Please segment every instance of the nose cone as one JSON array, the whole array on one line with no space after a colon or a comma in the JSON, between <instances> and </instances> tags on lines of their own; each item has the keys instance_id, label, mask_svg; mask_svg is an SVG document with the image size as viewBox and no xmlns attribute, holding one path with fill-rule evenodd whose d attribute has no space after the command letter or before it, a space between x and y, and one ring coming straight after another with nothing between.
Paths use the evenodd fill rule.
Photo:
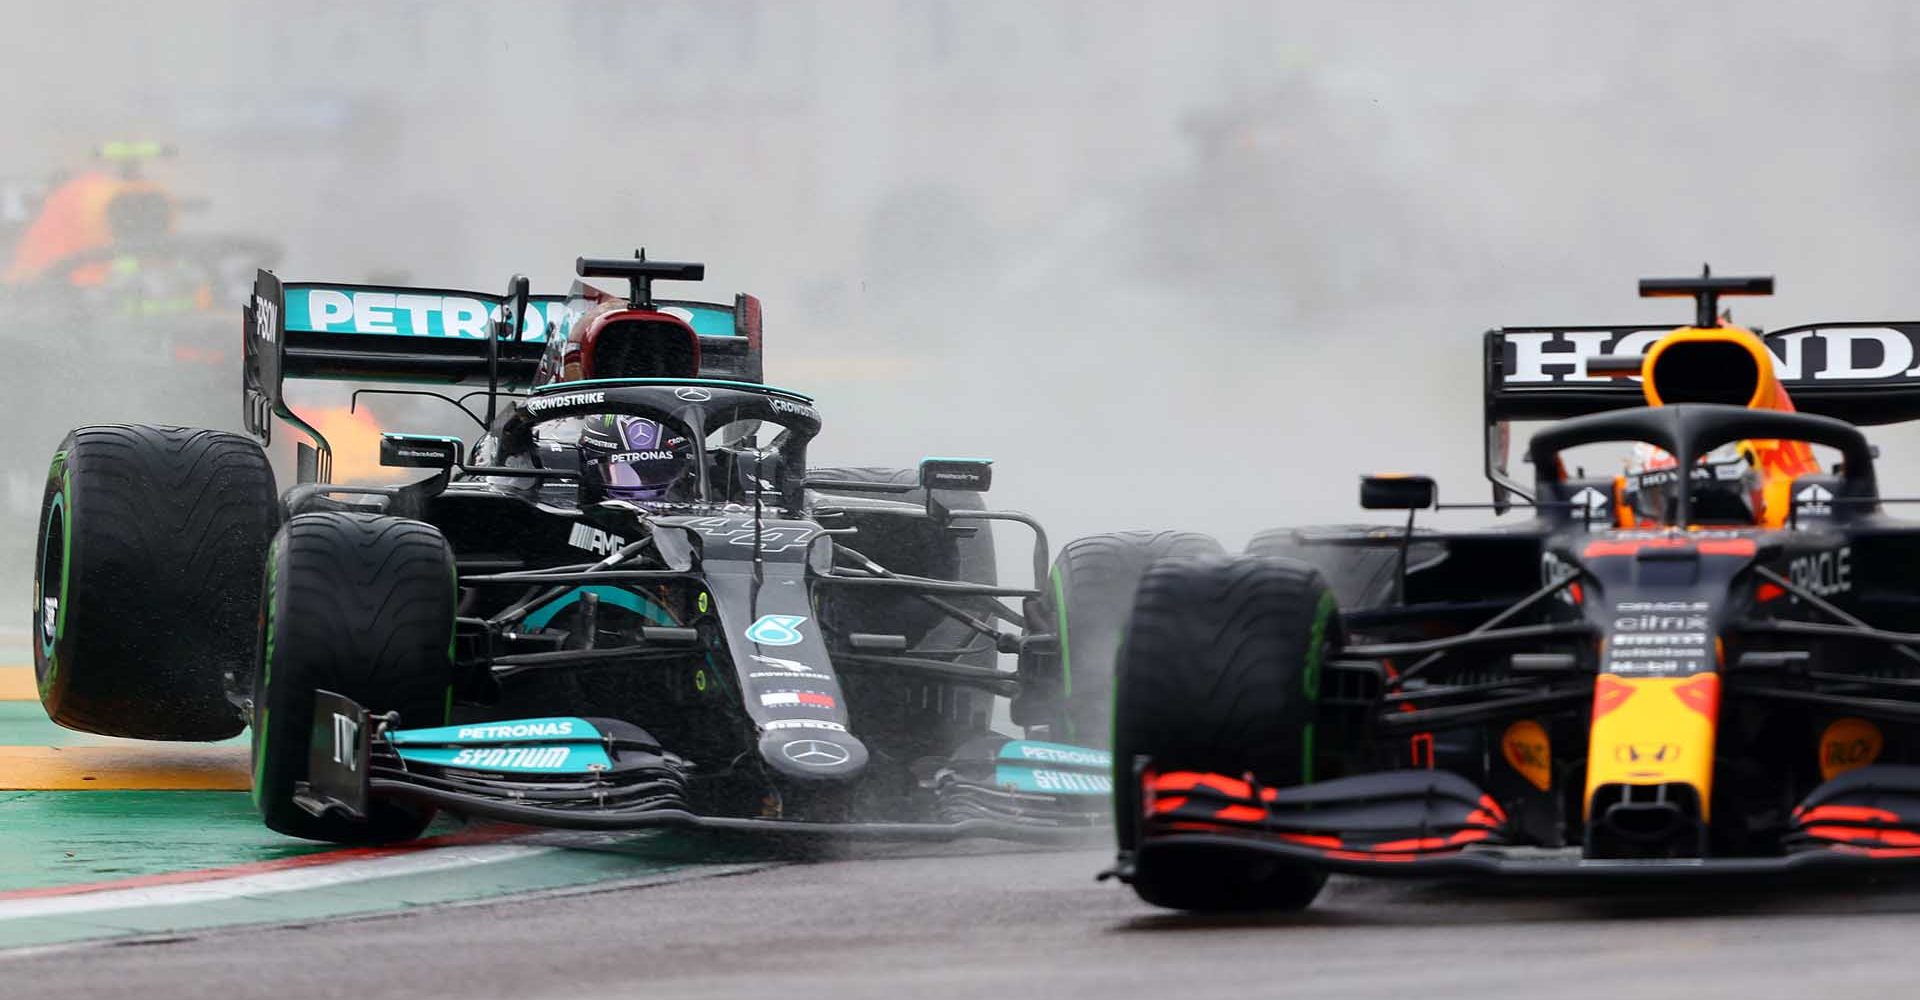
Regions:
<instances>
[{"instance_id":1,"label":"nose cone","mask_svg":"<svg viewBox=\"0 0 1920 1000\"><path fill-rule=\"evenodd\" d=\"M860 740L848 733L824 728L770 728L763 731L759 744L760 755L778 774L803 780L847 780L862 773L868 761L868 751Z\"/></svg>"}]
</instances>

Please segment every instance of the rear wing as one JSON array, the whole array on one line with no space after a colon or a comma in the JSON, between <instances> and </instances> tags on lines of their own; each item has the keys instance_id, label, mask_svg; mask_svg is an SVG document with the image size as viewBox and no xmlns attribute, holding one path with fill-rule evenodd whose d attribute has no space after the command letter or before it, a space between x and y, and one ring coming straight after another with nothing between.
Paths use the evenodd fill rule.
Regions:
<instances>
[{"instance_id":1,"label":"rear wing","mask_svg":"<svg viewBox=\"0 0 1920 1000\"><path fill-rule=\"evenodd\" d=\"M548 318L564 320L565 301L556 296L527 296L524 277L509 283L515 297L454 290L326 283L283 282L269 271L260 270L243 318L243 414L246 428L264 442L269 441L274 416L301 428L325 449L324 439L287 406L283 389L286 379L333 379L455 384L496 378L502 386L530 384L546 342ZM524 318L518 325L512 320L517 309Z\"/></svg>"},{"instance_id":2,"label":"rear wing","mask_svg":"<svg viewBox=\"0 0 1920 1000\"><path fill-rule=\"evenodd\" d=\"M274 416L286 420L314 438L323 455L328 448L318 433L287 406L283 389L286 379L324 379L432 384L482 384L497 392L530 388L549 341L565 338L582 311L588 289L577 282L569 295L530 295L524 277L514 276L505 295L449 289L313 282L284 282L268 270L260 270L243 318L243 383L245 428L266 443ZM754 296L741 294L732 305L661 299L653 307L686 321L701 340L701 377L762 382L761 306Z\"/></svg>"},{"instance_id":3,"label":"rear wing","mask_svg":"<svg viewBox=\"0 0 1920 1000\"><path fill-rule=\"evenodd\" d=\"M1505 327L1485 333L1484 390L1485 473L1494 486L1496 504L1503 504L1510 495L1528 496L1528 491L1508 473L1510 422L1554 420L1644 404L1639 377L1591 375L1587 363L1598 356L1642 355L1674 327L1670 325ZM1880 322L1812 323L1760 334L1775 358L1775 374L1799 411L1835 417L1863 427L1920 419L1920 321Z\"/></svg>"}]
</instances>

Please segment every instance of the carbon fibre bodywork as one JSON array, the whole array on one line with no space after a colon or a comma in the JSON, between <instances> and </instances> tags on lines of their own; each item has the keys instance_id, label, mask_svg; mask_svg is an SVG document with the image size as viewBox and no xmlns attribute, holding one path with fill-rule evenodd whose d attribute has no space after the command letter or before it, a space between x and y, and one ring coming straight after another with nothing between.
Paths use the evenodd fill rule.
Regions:
<instances>
[{"instance_id":1,"label":"carbon fibre bodywork","mask_svg":"<svg viewBox=\"0 0 1920 1000\"><path fill-rule=\"evenodd\" d=\"M382 451L392 464L431 469L429 478L393 488L327 484L323 447L284 501L285 513L369 512L431 524L450 544L458 593L449 720L394 718L328 692L317 701L305 786L294 801L315 816L363 817L384 799L521 823L593 830L678 826L930 838L986 833L1043 839L1095 831L1106 814L1107 754L1053 743L1043 722L1015 740L992 730L999 699L1043 700L1058 685L1045 675L1054 641L1033 586L1004 587L968 565L962 550L996 523L1032 528L1036 576L1049 565L1046 535L1023 513L977 509L991 477L985 460L927 459L910 483L847 481L809 476L807 450L822 421L811 397L735 376L759 370L758 305L733 307L652 300L647 281L698 277L699 264L581 260L581 273L629 276L637 283L631 302L579 288L571 299L530 296L521 278L504 295L281 282L263 272L247 320L248 419L261 437L272 414L306 429L281 391L284 378L391 375L410 381L488 379L486 433L467 451L459 440L389 434ZM590 475L579 429L585 420L638 420L678 443L686 466L646 497L612 492ZM664 366L662 374L594 377L621 322L620 363ZM495 410L505 385L526 391Z\"/></svg>"},{"instance_id":2,"label":"carbon fibre bodywork","mask_svg":"<svg viewBox=\"0 0 1920 1000\"><path fill-rule=\"evenodd\" d=\"M1113 874L1140 886L1147 871L1162 888L1196 858L1213 859L1192 870L1235 871L1236 855L1319 873L1568 877L1749 875L1910 861L1920 854L1920 591L1910 571L1920 557L1920 524L1890 516L1875 475L1875 451L1853 423L1795 410L1765 344L1746 330L1705 325L1647 338L1644 358L1579 357L1603 375L1512 386L1513 348L1489 370L1489 422L1548 413L1566 418L1535 433L1527 449L1534 482L1520 483L1489 462L1500 513L1523 502L1531 517L1479 531L1379 528L1306 533L1337 582L1348 569L1393 560L1398 576L1366 591L1368 603L1343 609L1341 639L1328 645L1311 726L1313 782L1203 767L1189 751L1167 766L1147 754L1116 762L1116 779L1138 787L1138 809L1121 817L1123 850ZM1623 479L1570 473L1569 450L1604 442L1648 444L1688 471L1715 448L1734 442L1756 470L1743 520L1704 507L1712 488L1695 472L1670 476L1676 501L1659 521L1626 503ZM1668 282L1706 296L1758 279L1699 278ZM1812 395L1823 410L1859 402L1857 385ZM1415 494L1402 478L1363 495ZM1814 446L1837 453L1830 469L1813 460ZM1895 408L1908 406L1907 389L1889 389ZM1388 507L1427 508L1430 494ZM1202 908L1223 897L1180 895Z\"/></svg>"}]
</instances>

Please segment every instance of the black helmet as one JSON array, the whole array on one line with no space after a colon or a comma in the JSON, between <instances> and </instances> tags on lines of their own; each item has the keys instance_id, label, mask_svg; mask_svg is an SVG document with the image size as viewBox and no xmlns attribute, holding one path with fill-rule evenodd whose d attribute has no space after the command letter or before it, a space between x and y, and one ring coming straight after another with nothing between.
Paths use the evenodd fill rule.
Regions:
<instances>
[{"instance_id":1,"label":"black helmet","mask_svg":"<svg viewBox=\"0 0 1920 1000\"><path fill-rule=\"evenodd\" d=\"M597 414L586 417L580 440L582 499L591 502L612 499L644 501L686 499L692 492L693 449L687 436L675 436L657 420L622 414Z\"/></svg>"}]
</instances>

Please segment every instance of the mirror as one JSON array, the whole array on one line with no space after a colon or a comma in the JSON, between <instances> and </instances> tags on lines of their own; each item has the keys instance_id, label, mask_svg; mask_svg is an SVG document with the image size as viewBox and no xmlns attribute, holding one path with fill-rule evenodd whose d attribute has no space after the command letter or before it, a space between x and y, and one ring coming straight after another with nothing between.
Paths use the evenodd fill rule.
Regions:
<instances>
[{"instance_id":1,"label":"mirror","mask_svg":"<svg viewBox=\"0 0 1920 1000\"><path fill-rule=\"evenodd\" d=\"M460 464L463 443L456 437L386 433L382 435L380 443L380 464L385 467L446 469Z\"/></svg>"},{"instance_id":2,"label":"mirror","mask_svg":"<svg viewBox=\"0 0 1920 1000\"><path fill-rule=\"evenodd\" d=\"M928 458L922 460L919 466L921 487L929 490L942 489L987 492L991 483L991 459Z\"/></svg>"},{"instance_id":3,"label":"mirror","mask_svg":"<svg viewBox=\"0 0 1920 1000\"><path fill-rule=\"evenodd\" d=\"M1359 503L1364 510L1414 510L1432 508L1437 501L1437 490L1434 480L1429 476L1401 474L1377 474L1362 477Z\"/></svg>"}]
</instances>

